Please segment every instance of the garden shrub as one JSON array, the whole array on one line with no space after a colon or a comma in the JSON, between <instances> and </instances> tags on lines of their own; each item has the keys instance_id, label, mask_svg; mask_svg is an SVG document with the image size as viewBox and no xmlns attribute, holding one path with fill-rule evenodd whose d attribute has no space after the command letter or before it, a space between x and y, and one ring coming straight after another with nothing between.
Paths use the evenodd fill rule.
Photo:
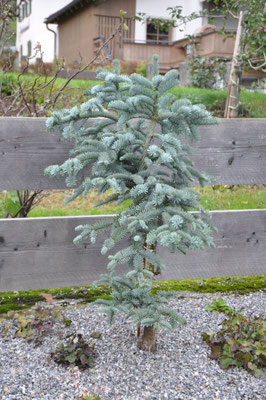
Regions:
<instances>
[{"instance_id":1,"label":"garden shrub","mask_svg":"<svg viewBox=\"0 0 266 400\"><path fill-rule=\"evenodd\" d=\"M33 341L37 345L41 344L45 336L49 334L53 333L53 328L56 323L60 323L67 326L71 324L70 320L65 319L62 313L58 311L45 308L38 308L35 310L29 310L14 312L9 312L6 316L7 319L13 319L13 324L16 328L15 337L21 338L26 340L30 342ZM5 336L8 332L11 325L12 324L6 323L0 333L1 336Z\"/></svg>"},{"instance_id":2,"label":"garden shrub","mask_svg":"<svg viewBox=\"0 0 266 400\"><path fill-rule=\"evenodd\" d=\"M135 72L140 75L145 76L146 76L146 62L142 61L143 62L138 62L136 69L136 71Z\"/></svg>"},{"instance_id":3,"label":"garden shrub","mask_svg":"<svg viewBox=\"0 0 266 400\"><path fill-rule=\"evenodd\" d=\"M228 60L222 58L216 57L203 57L199 55L196 55L191 58L189 62L191 83L193 87L211 89L217 89L222 87L220 86L224 86L227 69L226 65Z\"/></svg>"},{"instance_id":4,"label":"garden shrub","mask_svg":"<svg viewBox=\"0 0 266 400\"><path fill-rule=\"evenodd\" d=\"M211 348L210 358L218 360L221 368L226 369L232 366L241 367L245 368L248 372L259 378L266 378L266 374L265 370L266 364L266 322L263 318L259 317L246 316L226 304L224 300L220 298L207 307L207 310L216 312L220 311L225 313L229 317L221 323L222 327L217 333L209 332L202 334L203 339Z\"/></svg>"},{"instance_id":5,"label":"garden shrub","mask_svg":"<svg viewBox=\"0 0 266 400\"><path fill-rule=\"evenodd\" d=\"M0 75L2 82L1 91L1 95L4 96L8 96L12 95L17 88L18 86L17 80L18 78L18 73L12 72L5 73L1 71L0 70Z\"/></svg>"},{"instance_id":6,"label":"garden shrub","mask_svg":"<svg viewBox=\"0 0 266 400\"><path fill-rule=\"evenodd\" d=\"M82 369L91 368L94 364L94 359L95 355L94 348L94 344L86 342L83 337L82 333L72 333L68 338L68 343L65 345L61 343L55 349L51 351L51 355L54 361L60 364L73 367L76 366Z\"/></svg>"}]
</instances>

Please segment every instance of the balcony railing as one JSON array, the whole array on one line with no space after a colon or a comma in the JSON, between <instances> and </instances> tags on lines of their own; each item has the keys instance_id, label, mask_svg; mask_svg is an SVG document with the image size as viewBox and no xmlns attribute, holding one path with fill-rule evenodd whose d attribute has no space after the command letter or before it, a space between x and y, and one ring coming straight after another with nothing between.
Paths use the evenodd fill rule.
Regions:
<instances>
[{"instance_id":1,"label":"balcony railing","mask_svg":"<svg viewBox=\"0 0 266 400\"><path fill-rule=\"evenodd\" d=\"M119 25L121 21L120 17L107 16L103 15L95 15L96 19L96 29L97 31L96 36L102 36L106 39L107 39L113 34L115 30ZM128 30L123 30L122 36L123 35L123 40L130 40L134 38L135 34L135 21L134 21L130 18L124 18L124 21L128 28Z\"/></svg>"},{"instance_id":2,"label":"balcony railing","mask_svg":"<svg viewBox=\"0 0 266 400\"><path fill-rule=\"evenodd\" d=\"M135 21L130 18L125 18L125 22L128 26L128 30L123 30L121 36L114 37L108 44L108 50L113 58L118 58L127 61L147 61L154 54L158 54L161 67L172 67L178 65L186 59L186 50L187 40L185 39L174 42L170 41L171 35L160 40L160 35L155 38L149 38L142 40L135 39ZM197 36L200 50L199 54L206 57L232 57L233 52L234 38L230 38L224 41L224 35L214 32L211 32ZM120 23L120 17L107 16L103 15L96 15L96 32L95 36L104 38L106 41L110 38ZM96 44L100 45L99 40Z\"/></svg>"}]
</instances>

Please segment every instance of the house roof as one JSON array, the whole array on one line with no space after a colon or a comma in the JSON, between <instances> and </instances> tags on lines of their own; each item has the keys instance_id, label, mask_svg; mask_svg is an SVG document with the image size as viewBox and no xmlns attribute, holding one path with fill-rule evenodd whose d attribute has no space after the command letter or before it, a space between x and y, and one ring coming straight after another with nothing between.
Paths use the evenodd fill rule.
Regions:
<instances>
[{"instance_id":1,"label":"house roof","mask_svg":"<svg viewBox=\"0 0 266 400\"><path fill-rule=\"evenodd\" d=\"M57 24L75 12L79 12L80 11L91 3L95 2L95 0L74 0L67 4L67 5L56 12L52 14L43 21L46 23L55 23Z\"/></svg>"}]
</instances>

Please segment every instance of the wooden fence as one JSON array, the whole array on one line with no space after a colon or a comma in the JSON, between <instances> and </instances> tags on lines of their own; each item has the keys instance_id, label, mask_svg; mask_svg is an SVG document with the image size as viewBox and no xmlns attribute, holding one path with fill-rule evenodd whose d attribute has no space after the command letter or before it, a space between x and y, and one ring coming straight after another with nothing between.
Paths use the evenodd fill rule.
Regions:
<instances>
[{"instance_id":1,"label":"wooden fence","mask_svg":"<svg viewBox=\"0 0 266 400\"><path fill-rule=\"evenodd\" d=\"M0 219L0 291L18 290L83 285L89 284L106 270L107 257L101 255L100 250L105 235L95 244L83 243L74 246L73 239L77 233L73 230L78 224L92 223L105 216L61 217L14 219ZM226 211L212 211L214 225L219 229L215 237L216 249L209 249L192 251L187 254L169 254L167 249L161 247L159 251L168 269L159 276L160 280L242 275L251 274L262 274L266 272L266 209L260 210ZM193 157L196 167L216 177L216 184L266 184L266 119L230 119L221 121L220 125L200 127L201 141L194 145L194 153ZM0 121L0 190L31 189L65 189L64 181L60 178L51 179L43 175L43 171L46 166L63 162L67 157L72 144L60 141L58 134L47 133L44 118L14 118L2 117ZM120 272L126 267L121 266Z\"/></svg>"}]
</instances>

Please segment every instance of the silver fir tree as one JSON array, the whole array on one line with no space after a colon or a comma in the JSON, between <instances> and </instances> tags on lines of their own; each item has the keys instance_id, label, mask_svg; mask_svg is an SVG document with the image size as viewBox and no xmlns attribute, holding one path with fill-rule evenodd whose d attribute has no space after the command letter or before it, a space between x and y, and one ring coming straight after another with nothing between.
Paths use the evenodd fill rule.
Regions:
<instances>
[{"instance_id":1,"label":"silver fir tree","mask_svg":"<svg viewBox=\"0 0 266 400\"><path fill-rule=\"evenodd\" d=\"M162 76L158 73L158 57L153 56L153 76L151 80L137 74L129 76L120 75L119 62L114 62L114 73L102 70L98 73L98 79L103 80L103 84L96 85L90 91L91 98L79 107L54 113L47 121L48 130L58 130L64 140L74 139L74 149L71 157L62 164L48 167L45 172L52 177L59 175L66 176L66 184L70 187L82 180L72 197L68 198L68 202L96 188L100 195L111 189L113 193L104 200L97 202L96 207L114 201L120 204L129 199L131 205L124 211L110 219L102 219L94 225L83 225L75 228L79 233L74 242L88 238L94 243L99 232L105 230L110 231L110 236L105 240L101 252L106 255L120 241L127 243L125 248L109 256L108 273L102 275L98 283L109 285L112 291L112 300L97 300L102 306L102 311L108 314L111 324L116 314L122 312L138 328L139 336L138 345L142 350L156 351L156 331L158 327L173 329L179 323L185 323L184 318L168 307L168 298L174 294L165 290L152 295L152 285L154 274L165 268L156 252L157 246L166 246L172 252L185 252L189 249L202 249L204 245L213 246L211 235L212 231L208 213L203 210L200 204L199 194L189 187L197 179L202 186L209 178L193 167L193 162L189 159L190 147L182 142L180 138L198 140L197 126L217 123L203 105L193 105L186 99L178 100L167 91L178 84L178 74L174 69ZM123 276L116 275L115 269L118 264L127 264L128 269ZM91 175L82 178L82 171L91 165ZM93 125L88 128L87 119L93 119ZM192 208L201 213L191 213Z\"/></svg>"}]
</instances>

